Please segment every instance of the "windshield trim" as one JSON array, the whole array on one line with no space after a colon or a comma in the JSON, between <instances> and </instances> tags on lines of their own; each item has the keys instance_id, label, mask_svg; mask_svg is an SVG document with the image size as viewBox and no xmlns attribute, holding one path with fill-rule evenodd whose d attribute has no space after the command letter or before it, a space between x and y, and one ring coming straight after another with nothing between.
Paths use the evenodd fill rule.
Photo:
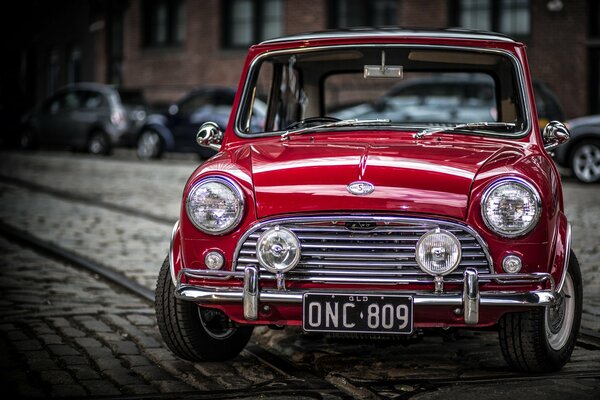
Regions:
<instances>
[{"instance_id":1,"label":"windshield trim","mask_svg":"<svg viewBox=\"0 0 600 400\"><path fill-rule=\"evenodd\" d=\"M516 71L518 89L522 102L523 114L523 130L513 133L504 133L490 132L485 130L477 131L472 131L472 134L517 139L523 138L530 133L532 125L529 94L526 90L523 66L514 53L503 49L491 49L477 48L465 46L443 45L385 44L370 44L364 44L321 46L287 49L271 51L266 51L253 59L249 66L238 106L235 111L234 132L237 136L245 139L280 136L287 131L285 129L271 132L251 133L244 133L241 128L243 124L242 112L248 102L251 80L258 71L256 69L263 59L268 57L289 54L293 54L334 49L379 48L413 48L417 49L452 50L480 53L486 53L507 56L511 61ZM403 128L399 125L387 125L384 129Z\"/></svg>"}]
</instances>

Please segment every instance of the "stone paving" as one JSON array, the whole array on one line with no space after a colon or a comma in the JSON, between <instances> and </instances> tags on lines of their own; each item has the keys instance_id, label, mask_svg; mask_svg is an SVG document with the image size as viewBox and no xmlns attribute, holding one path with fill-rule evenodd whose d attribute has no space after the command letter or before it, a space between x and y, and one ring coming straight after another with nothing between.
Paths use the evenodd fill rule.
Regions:
<instances>
[{"instance_id":1,"label":"stone paving","mask_svg":"<svg viewBox=\"0 0 600 400\"><path fill-rule=\"evenodd\" d=\"M180 360L164 348L157 328L153 309L137 297L109 285L91 274L46 258L30 250L23 248L0 237L0 250L3 256L0 265L0 378L3 395L10 397L76 397L189 392L244 388L267 383L283 376L276 371L258 362L246 351L234 360L216 365L212 363L191 363Z\"/></svg>"}]
</instances>

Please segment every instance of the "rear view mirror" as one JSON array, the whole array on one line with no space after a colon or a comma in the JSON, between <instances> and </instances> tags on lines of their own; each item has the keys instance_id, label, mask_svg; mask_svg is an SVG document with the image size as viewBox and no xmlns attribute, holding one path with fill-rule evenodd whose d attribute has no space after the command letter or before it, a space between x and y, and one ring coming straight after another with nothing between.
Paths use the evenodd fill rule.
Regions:
<instances>
[{"instance_id":1,"label":"rear view mirror","mask_svg":"<svg viewBox=\"0 0 600 400\"><path fill-rule=\"evenodd\" d=\"M566 142L570 137L570 133L565 125L560 122L556 121L550 121L545 127L542 134L543 138L544 146L546 151L550 151L562 144Z\"/></svg>"},{"instance_id":2,"label":"rear view mirror","mask_svg":"<svg viewBox=\"0 0 600 400\"><path fill-rule=\"evenodd\" d=\"M196 142L201 146L210 148L219 151L223 137L223 133L215 122L205 122L200 128L196 136Z\"/></svg>"},{"instance_id":3,"label":"rear view mirror","mask_svg":"<svg viewBox=\"0 0 600 400\"><path fill-rule=\"evenodd\" d=\"M364 65L364 79L377 78L390 78L403 79L403 66L385 65L385 51L381 51L381 65Z\"/></svg>"}]
</instances>

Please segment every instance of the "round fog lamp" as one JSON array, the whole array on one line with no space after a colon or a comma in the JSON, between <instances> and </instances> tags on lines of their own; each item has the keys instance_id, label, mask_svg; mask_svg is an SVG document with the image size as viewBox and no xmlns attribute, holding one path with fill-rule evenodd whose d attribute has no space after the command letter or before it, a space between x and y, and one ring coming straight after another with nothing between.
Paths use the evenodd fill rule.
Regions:
<instances>
[{"instance_id":1,"label":"round fog lamp","mask_svg":"<svg viewBox=\"0 0 600 400\"><path fill-rule=\"evenodd\" d=\"M218 270L222 268L225 262L224 257L220 252L216 251L209 251L205 256L205 265L206 265L208 269L214 270Z\"/></svg>"},{"instance_id":2,"label":"round fog lamp","mask_svg":"<svg viewBox=\"0 0 600 400\"><path fill-rule=\"evenodd\" d=\"M300 259L300 244L296 235L289 229L277 226L267 230L261 234L256 244L258 262L271 273L283 273L289 271L297 265Z\"/></svg>"},{"instance_id":3,"label":"round fog lamp","mask_svg":"<svg viewBox=\"0 0 600 400\"><path fill-rule=\"evenodd\" d=\"M522 261L521 260L518 256L512 255L507 255L503 260L502 265L505 272L510 273L518 273L521 269L522 265Z\"/></svg>"},{"instance_id":4,"label":"round fog lamp","mask_svg":"<svg viewBox=\"0 0 600 400\"><path fill-rule=\"evenodd\" d=\"M416 262L423 271L431 275L438 276L442 276L450 273L459 265L461 257L461 246L459 241L451 232L439 229L437 229L426 232L417 242L415 254Z\"/></svg>"}]
</instances>

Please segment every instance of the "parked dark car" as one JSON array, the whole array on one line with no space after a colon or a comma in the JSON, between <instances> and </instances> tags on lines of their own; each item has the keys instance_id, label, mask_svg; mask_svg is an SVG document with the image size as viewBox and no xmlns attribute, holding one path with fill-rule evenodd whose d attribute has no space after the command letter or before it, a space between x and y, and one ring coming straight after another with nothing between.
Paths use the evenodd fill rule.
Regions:
<instances>
[{"instance_id":1,"label":"parked dark car","mask_svg":"<svg viewBox=\"0 0 600 400\"><path fill-rule=\"evenodd\" d=\"M555 162L559 165L570 169L576 179L584 183L596 183L600 181L600 115L593 115L570 120L566 124L570 131L572 137L569 141L555 149L554 154Z\"/></svg>"},{"instance_id":2,"label":"parked dark car","mask_svg":"<svg viewBox=\"0 0 600 400\"><path fill-rule=\"evenodd\" d=\"M201 158L205 159L209 158L217 152L212 149L199 147L196 143L196 135L201 125L208 121L214 121L223 131L227 126L235 95L235 89L224 87L206 87L193 90L175 104L171 105L166 113L150 115L138 135L136 143L137 156L142 159L154 159L159 158L166 152L191 152L198 153ZM257 105L252 120L252 125L260 124L264 116L264 109Z\"/></svg>"},{"instance_id":3,"label":"parked dark car","mask_svg":"<svg viewBox=\"0 0 600 400\"><path fill-rule=\"evenodd\" d=\"M369 119L389 119L396 122L418 123L426 121L430 123L453 123L468 120L472 120L492 122L498 118L498 111L494 102L494 79L488 75L475 73L450 73L434 75L427 73L415 78L417 74L390 88L384 95L379 97L373 102L353 105L349 107L330 111L330 115L342 119L354 118ZM540 125L542 128L551 120L563 120L563 111L556 98L549 88L543 83L539 81L534 81L533 86Z\"/></svg>"},{"instance_id":4,"label":"parked dark car","mask_svg":"<svg viewBox=\"0 0 600 400\"><path fill-rule=\"evenodd\" d=\"M38 145L50 145L67 146L78 149L83 149L93 154L108 155L115 146L124 145L130 143L135 132L139 130L146 116L146 106L140 93L135 91L122 91L122 95L114 86L95 83L77 83L62 88L41 104L36 107L24 117L20 141L21 148L32 148Z\"/></svg>"}]
</instances>

